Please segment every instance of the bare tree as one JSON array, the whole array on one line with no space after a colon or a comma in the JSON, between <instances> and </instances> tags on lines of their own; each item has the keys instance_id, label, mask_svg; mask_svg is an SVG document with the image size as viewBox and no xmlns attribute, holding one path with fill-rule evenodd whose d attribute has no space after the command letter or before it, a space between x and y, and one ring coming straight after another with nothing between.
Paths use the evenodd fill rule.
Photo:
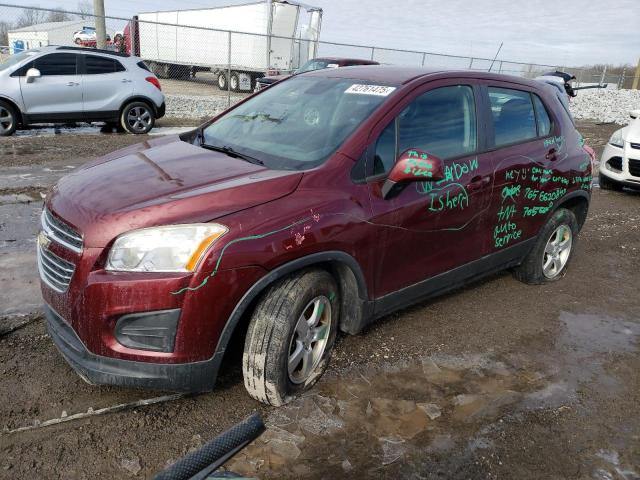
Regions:
<instances>
[{"instance_id":1,"label":"bare tree","mask_svg":"<svg viewBox=\"0 0 640 480\"><path fill-rule=\"evenodd\" d=\"M78 2L77 11L81 19L85 19L92 18L90 14L93 14L93 5L92 1L88 0L82 0Z\"/></svg>"},{"instance_id":2,"label":"bare tree","mask_svg":"<svg viewBox=\"0 0 640 480\"><path fill-rule=\"evenodd\" d=\"M0 21L0 46L7 46L8 44L8 31L12 29L12 25L8 22L4 21Z\"/></svg>"},{"instance_id":3,"label":"bare tree","mask_svg":"<svg viewBox=\"0 0 640 480\"><path fill-rule=\"evenodd\" d=\"M71 20L71 16L63 11L60 7L54 9L49 11L45 21L50 22L61 22Z\"/></svg>"},{"instance_id":4,"label":"bare tree","mask_svg":"<svg viewBox=\"0 0 640 480\"><path fill-rule=\"evenodd\" d=\"M41 23L45 20L46 16L44 11L30 8L24 8L21 15L18 19L16 24L16 28L28 27L36 24Z\"/></svg>"}]
</instances>

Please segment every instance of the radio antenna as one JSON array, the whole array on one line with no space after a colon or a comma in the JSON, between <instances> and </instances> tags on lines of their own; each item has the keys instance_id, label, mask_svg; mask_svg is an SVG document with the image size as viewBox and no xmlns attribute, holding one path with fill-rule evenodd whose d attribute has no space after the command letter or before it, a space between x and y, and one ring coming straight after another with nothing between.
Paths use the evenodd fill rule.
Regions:
<instances>
[{"instance_id":1,"label":"radio antenna","mask_svg":"<svg viewBox=\"0 0 640 480\"><path fill-rule=\"evenodd\" d=\"M493 66L500 52L503 45L503 42L501 42L501 43L492 62L488 71L491 72Z\"/></svg>"}]
</instances>

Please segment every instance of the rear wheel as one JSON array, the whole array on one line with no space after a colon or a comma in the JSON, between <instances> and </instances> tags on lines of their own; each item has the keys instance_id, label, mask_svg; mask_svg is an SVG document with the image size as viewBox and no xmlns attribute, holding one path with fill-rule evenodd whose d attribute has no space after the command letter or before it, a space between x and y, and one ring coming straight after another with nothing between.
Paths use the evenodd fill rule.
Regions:
<instances>
[{"instance_id":1,"label":"rear wheel","mask_svg":"<svg viewBox=\"0 0 640 480\"><path fill-rule=\"evenodd\" d=\"M336 336L339 312L338 289L333 277L324 270L308 270L283 279L266 292L254 311L246 336L243 358L243 371L245 387L253 398L267 404L278 406L286 403L315 384L327 367Z\"/></svg>"},{"instance_id":2,"label":"rear wheel","mask_svg":"<svg viewBox=\"0 0 640 480\"><path fill-rule=\"evenodd\" d=\"M623 186L617 182L605 176L606 175L599 174L599 185L601 189L605 190L622 191Z\"/></svg>"},{"instance_id":3,"label":"rear wheel","mask_svg":"<svg viewBox=\"0 0 640 480\"><path fill-rule=\"evenodd\" d=\"M230 87L231 91L235 92L239 91L239 77L237 73L233 72L230 77Z\"/></svg>"},{"instance_id":4,"label":"rear wheel","mask_svg":"<svg viewBox=\"0 0 640 480\"><path fill-rule=\"evenodd\" d=\"M155 123L155 115L153 109L147 104L143 102L132 102L123 109L121 116L121 126L128 132L134 134L146 134L152 129Z\"/></svg>"},{"instance_id":5,"label":"rear wheel","mask_svg":"<svg viewBox=\"0 0 640 480\"><path fill-rule=\"evenodd\" d=\"M530 284L540 284L558 280L564 276L575 246L576 239L579 229L575 215L568 209L560 208L554 213L541 230L533 248L520 265L514 269L514 276L522 282Z\"/></svg>"},{"instance_id":6,"label":"rear wheel","mask_svg":"<svg viewBox=\"0 0 640 480\"><path fill-rule=\"evenodd\" d=\"M0 136L8 136L12 135L15 131L17 127L17 120L18 116L14 108L9 104L5 102L0 100Z\"/></svg>"}]
</instances>

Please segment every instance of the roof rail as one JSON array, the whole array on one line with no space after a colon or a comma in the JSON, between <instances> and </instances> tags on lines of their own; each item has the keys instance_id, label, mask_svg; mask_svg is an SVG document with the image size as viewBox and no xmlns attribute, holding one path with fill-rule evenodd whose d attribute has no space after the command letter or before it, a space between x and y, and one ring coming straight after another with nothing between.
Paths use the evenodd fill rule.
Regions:
<instances>
[{"instance_id":1,"label":"roof rail","mask_svg":"<svg viewBox=\"0 0 640 480\"><path fill-rule=\"evenodd\" d=\"M131 57L128 53L119 52L111 50L104 49L100 49L89 47L62 46L58 46L56 50L66 50L79 51L92 52L117 56L122 57Z\"/></svg>"}]
</instances>

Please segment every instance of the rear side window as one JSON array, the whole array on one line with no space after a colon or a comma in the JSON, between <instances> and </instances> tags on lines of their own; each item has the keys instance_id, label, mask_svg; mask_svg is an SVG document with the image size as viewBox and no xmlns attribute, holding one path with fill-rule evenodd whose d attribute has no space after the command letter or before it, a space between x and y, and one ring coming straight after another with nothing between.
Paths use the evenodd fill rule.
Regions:
<instances>
[{"instance_id":1,"label":"rear side window","mask_svg":"<svg viewBox=\"0 0 640 480\"><path fill-rule=\"evenodd\" d=\"M125 69L120 62L114 59L91 55L85 55L85 72L90 75L95 74L106 74L124 71Z\"/></svg>"},{"instance_id":2,"label":"rear side window","mask_svg":"<svg viewBox=\"0 0 640 480\"><path fill-rule=\"evenodd\" d=\"M426 92L414 100L398 117L399 125L398 148L399 153L411 148L422 150L444 159L456 157L471 153L476 150L476 117L474 97L472 87L459 85L439 88Z\"/></svg>"},{"instance_id":3,"label":"rear side window","mask_svg":"<svg viewBox=\"0 0 640 480\"><path fill-rule=\"evenodd\" d=\"M39 70L42 76L77 75L77 55L69 53L56 53L54 54L45 55L34 60L33 67Z\"/></svg>"},{"instance_id":4,"label":"rear side window","mask_svg":"<svg viewBox=\"0 0 640 480\"><path fill-rule=\"evenodd\" d=\"M138 67L149 72L151 72L147 65L142 61L141 61L137 63L137 65Z\"/></svg>"},{"instance_id":5,"label":"rear side window","mask_svg":"<svg viewBox=\"0 0 640 480\"><path fill-rule=\"evenodd\" d=\"M538 95L532 94L535 109L535 113L537 122L538 130L538 136L546 136L551 134L552 123L547 110L544 104Z\"/></svg>"},{"instance_id":6,"label":"rear side window","mask_svg":"<svg viewBox=\"0 0 640 480\"><path fill-rule=\"evenodd\" d=\"M537 137L536 121L533 104L529 92L502 88L489 87L488 91L494 127L495 137L495 146L502 146L522 142Z\"/></svg>"}]
</instances>

